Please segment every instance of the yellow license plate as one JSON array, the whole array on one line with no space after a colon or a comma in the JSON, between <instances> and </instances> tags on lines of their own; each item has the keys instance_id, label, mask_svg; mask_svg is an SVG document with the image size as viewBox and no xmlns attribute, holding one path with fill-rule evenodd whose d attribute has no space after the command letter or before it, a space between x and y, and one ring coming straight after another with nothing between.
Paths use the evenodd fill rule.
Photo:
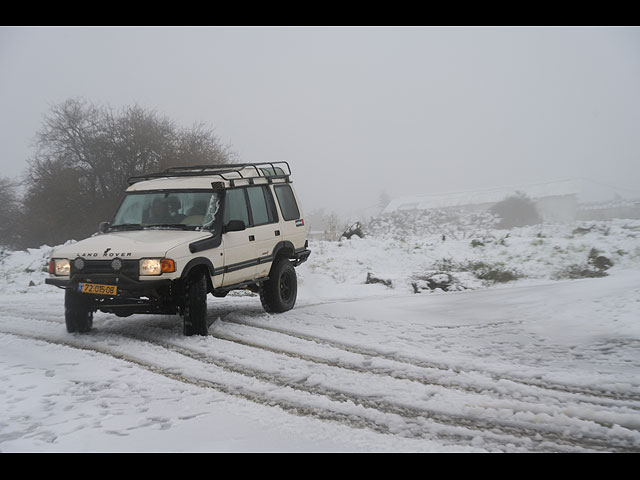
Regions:
<instances>
[{"instance_id":1,"label":"yellow license plate","mask_svg":"<svg viewBox=\"0 0 640 480\"><path fill-rule=\"evenodd\" d=\"M95 294L102 295L117 295L117 286L113 285L107 285L87 283L79 283L79 291L83 293Z\"/></svg>"}]
</instances>

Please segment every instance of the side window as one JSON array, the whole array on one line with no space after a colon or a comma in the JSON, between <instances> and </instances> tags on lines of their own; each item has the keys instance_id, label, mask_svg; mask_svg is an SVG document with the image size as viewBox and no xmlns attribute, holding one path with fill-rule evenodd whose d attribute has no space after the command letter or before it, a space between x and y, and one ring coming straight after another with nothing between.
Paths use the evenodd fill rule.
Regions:
<instances>
[{"instance_id":1,"label":"side window","mask_svg":"<svg viewBox=\"0 0 640 480\"><path fill-rule=\"evenodd\" d=\"M292 190L289 185L279 185L274 187L278 201L284 220L294 220L299 218L300 216L299 210Z\"/></svg>"},{"instance_id":2,"label":"side window","mask_svg":"<svg viewBox=\"0 0 640 480\"><path fill-rule=\"evenodd\" d=\"M275 222L276 215L272 197L269 195L264 186L255 186L253 187L247 187L247 193L248 193L253 225L261 225Z\"/></svg>"},{"instance_id":3,"label":"side window","mask_svg":"<svg viewBox=\"0 0 640 480\"><path fill-rule=\"evenodd\" d=\"M263 190L267 204L269 214L270 222L278 222L278 215L273 195L271 191L268 186L263 186Z\"/></svg>"},{"instance_id":4,"label":"side window","mask_svg":"<svg viewBox=\"0 0 640 480\"><path fill-rule=\"evenodd\" d=\"M230 189L226 191L226 195L223 222L226 225L231 220L240 220L244 221L245 225L249 226L250 225L245 194L243 188L236 189Z\"/></svg>"}]
</instances>

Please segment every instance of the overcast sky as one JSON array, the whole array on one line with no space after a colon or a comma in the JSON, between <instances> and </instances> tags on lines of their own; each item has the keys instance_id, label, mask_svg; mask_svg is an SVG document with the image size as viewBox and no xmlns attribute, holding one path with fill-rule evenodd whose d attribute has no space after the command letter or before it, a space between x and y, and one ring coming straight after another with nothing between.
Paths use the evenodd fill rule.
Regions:
<instances>
[{"instance_id":1,"label":"overcast sky","mask_svg":"<svg viewBox=\"0 0 640 480\"><path fill-rule=\"evenodd\" d=\"M391 196L497 187L504 185L584 177L640 190L640 28L388 28L192 28L34 28L0 27L0 176L15 177L22 173L31 154L34 136L50 107L74 96L113 107L137 104L154 109L185 127L203 121L246 162L287 160L292 166L297 189L306 211L318 208L343 212L376 204L382 191Z\"/></svg>"}]
</instances>

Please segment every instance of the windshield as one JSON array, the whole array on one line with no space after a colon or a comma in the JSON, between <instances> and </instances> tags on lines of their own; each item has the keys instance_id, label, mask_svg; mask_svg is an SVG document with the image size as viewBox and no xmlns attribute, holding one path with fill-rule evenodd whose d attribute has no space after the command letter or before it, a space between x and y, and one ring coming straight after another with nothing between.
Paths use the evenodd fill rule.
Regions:
<instances>
[{"instance_id":1,"label":"windshield","mask_svg":"<svg viewBox=\"0 0 640 480\"><path fill-rule=\"evenodd\" d=\"M210 191L160 191L127 193L116 214L111 228L114 229L163 227L168 228L193 229L209 229L213 226L219 206L219 199L217 193Z\"/></svg>"}]
</instances>

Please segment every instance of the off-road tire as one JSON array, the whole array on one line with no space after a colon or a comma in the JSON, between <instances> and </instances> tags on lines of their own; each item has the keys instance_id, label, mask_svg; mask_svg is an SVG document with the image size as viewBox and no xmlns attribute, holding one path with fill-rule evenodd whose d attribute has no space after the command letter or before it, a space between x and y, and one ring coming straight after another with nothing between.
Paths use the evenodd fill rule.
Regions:
<instances>
[{"instance_id":1,"label":"off-road tire","mask_svg":"<svg viewBox=\"0 0 640 480\"><path fill-rule=\"evenodd\" d=\"M207 308L207 280L204 274L195 274L189 278L185 286L185 292L183 316L183 332L185 336L200 335L204 336L208 335Z\"/></svg>"},{"instance_id":2,"label":"off-road tire","mask_svg":"<svg viewBox=\"0 0 640 480\"><path fill-rule=\"evenodd\" d=\"M81 294L71 289L66 289L65 294L65 318L66 328L68 333L75 333L73 332L85 333L91 330L93 322L93 312L90 311L88 299Z\"/></svg>"},{"instance_id":3,"label":"off-road tire","mask_svg":"<svg viewBox=\"0 0 640 480\"><path fill-rule=\"evenodd\" d=\"M272 266L269 276L269 280L263 282L260 291L260 300L266 312L271 313L281 313L292 309L295 304L297 296L297 278L295 270L289 259L281 258Z\"/></svg>"}]
</instances>

